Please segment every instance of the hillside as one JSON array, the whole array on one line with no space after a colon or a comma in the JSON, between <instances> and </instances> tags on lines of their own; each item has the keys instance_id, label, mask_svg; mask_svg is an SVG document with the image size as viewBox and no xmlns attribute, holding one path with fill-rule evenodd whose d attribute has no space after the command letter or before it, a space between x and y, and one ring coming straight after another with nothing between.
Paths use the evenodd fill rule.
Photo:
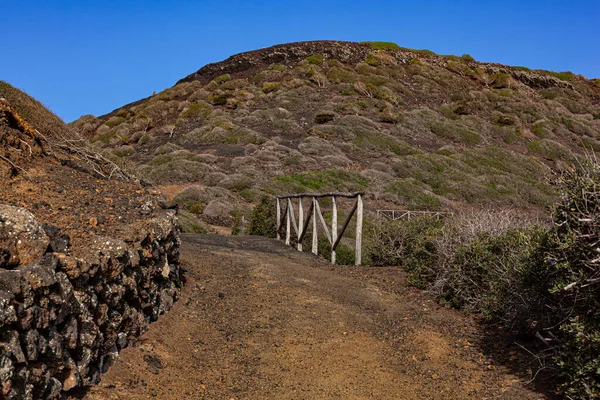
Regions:
<instances>
[{"instance_id":1,"label":"hillside","mask_svg":"<svg viewBox=\"0 0 600 400\"><path fill-rule=\"evenodd\" d=\"M117 166L86 145L83 139L37 101L0 80L0 228L0 399L58 399L67 391L97 383L101 375L117 357L119 351L128 346L160 315L168 311L178 296L182 281L179 269L179 233L174 210L162 210L163 199L156 190L145 188L125 175Z\"/></svg>"},{"instance_id":2,"label":"hillside","mask_svg":"<svg viewBox=\"0 0 600 400\"><path fill-rule=\"evenodd\" d=\"M507 207L538 211L556 198L549 179L576 154L600 150L600 82L566 72L532 71L527 68L477 62L469 56L441 56L425 50L404 49L392 43L359 43L319 41L281 45L236 55L220 63L209 64L161 92L100 117L85 116L71 124L97 148L106 150L115 162L136 167L140 177L160 185L166 194L209 221L226 224L249 211L249 206L265 194L330 190L366 190L369 208L452 209Z\"/></svg>"}]
</instances>

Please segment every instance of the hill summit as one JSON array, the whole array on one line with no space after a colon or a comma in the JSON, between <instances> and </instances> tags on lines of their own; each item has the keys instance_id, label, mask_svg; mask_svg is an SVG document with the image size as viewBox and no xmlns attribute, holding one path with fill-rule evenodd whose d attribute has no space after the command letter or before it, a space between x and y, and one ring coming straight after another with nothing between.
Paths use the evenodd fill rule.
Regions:
<instances>
[{"instance_id":1,"label":"hill summit","mask_svg":"<svg viewBox=\"0 0 600 400\"><path fill-rule=\"evenodd\" d=\"M165 193L206 220L232 221L248 212L248 206L265 194L333 190L366 190L369 208L452 209L503 207L538 210L555 200L555 193L549 182L553 170L563 168L578 154L600 150L600 82L567 72L552 72L476 61L470 56L438 55L430 51L409 49L387 42L350 43L334 40L285 44L235 55L222 62L211 64L180 80L175 86L97 118L86 115L71 125L100 149L104 149L116 162L135 166L141 177L162 186Z\"/></svg>"}]
</instances>

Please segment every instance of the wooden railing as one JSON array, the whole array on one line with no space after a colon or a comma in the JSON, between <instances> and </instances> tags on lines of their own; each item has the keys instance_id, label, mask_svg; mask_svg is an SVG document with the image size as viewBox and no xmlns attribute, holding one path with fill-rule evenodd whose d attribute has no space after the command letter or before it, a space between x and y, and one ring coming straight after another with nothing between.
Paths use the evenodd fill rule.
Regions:
<instances>
[{"instance_id":1,"label":"wooden railing","mask_svg":"<svg viewBox=\"0 0 600 400\"><path fill-rule=\"evenodd\" d=\"M285 243L290 246L292 230L293 228L297 238L297 250L302 251L302 242L307 232L310 223L312 222L312 253L318 254L318 218L331 245L331 262L336 263L336 249L354 214L356 213L356 231L355 264L360 266L362 254L363 197L364 193L359 192L355 193L323 193L319 194L305 193L281 196L277 196L277 239L281 240L281 231L285 222ZM338 203L337 198L356 198L355 203L341 229L338 232ZM330 230L322 214L318 198L332 197L332 221ZM306 217L304 213L304 198L309 198L310 205ZM297 222L293 203L293 199L298 199L298 220ZM282 203L285 203L285 210L282 214Z\"/></svg>"},{"instance_id":2,"label":"wooden railing","mask_svg":"<svg viewBox=\"0 0 600 400\"><path fill-rule=\"evenodd\" d=\"M439 220L446 217L453 215L453 212L433 211L420 211L398 210L377 210L377 216L392 220L401 220L405 219L409 220L413 217L422 216L431 216Z\"/></svg>"}]
</instances>

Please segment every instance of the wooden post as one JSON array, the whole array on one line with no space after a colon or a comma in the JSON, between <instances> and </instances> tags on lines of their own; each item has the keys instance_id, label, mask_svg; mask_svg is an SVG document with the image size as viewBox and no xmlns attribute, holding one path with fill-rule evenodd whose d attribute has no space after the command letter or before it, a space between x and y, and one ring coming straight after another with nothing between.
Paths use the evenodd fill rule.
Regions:
<instances>
[{"instance_id":1,"label":"wooden post","mask_svg":"<svg viewBox=\"0 0 600 400\"><path fill-rule=\"evenodd\" d=\"M288 204L287 210L286 221L286 235L285 244L288 245L290 244L291 226L291 217L292 217L291 213L291 209ZM289 203L289 198L288 201Z\"/></svg>"},{"instance_id":2,"label":"wooden post","mask_svg":"<svg viewBox=\"0 0 600 400\"><path fill-rule=\"evenodd\" d=\"M277 211L276 214L277 221L276 225L277 233L276 231L277 239L278 240L280 240L281 239L279 231L279 228L281 224L281 207L280 200L278 197L276 200Z\"/></svg>"},{"instance_id":3,"label":"wooden post","mask_svg":"<svg viewBox=\"0 0 600 400\"><path fill-rule=\"evenodd\" d=\"M356 231L356 235L355 258L355 265L361 265L362 249L362 236L363 214L363 205L362 196L358 194L357 199L357 208Z\"/></svg>"},{"instance_id":4,"label":"wooden post","mask_svg":"<svg viewBox=\"0 0 600 400\"><path fill-rule=\"evenodd\" d=\"M312 199L313 205L313 216L312 214L313 220L313 228L312 247L312 252L316 255L318 255L318 247L317 226L317 200L314 196Z\"/></svg>"},{"instance_id":5,"label":"wooden post","mask_svg":"<svg viewBox=\"0 0 600 400\"><path fill-rule=\"evenodd\" d=\"M290 210L290 214L292 226L294 229L295 234L296 232L296 237L299 237L300 235L297 224L295 218L295 213L292 202L291 198L289 199L288 200L288 209Z\"/></svg>"},{"instance_id":6,"label":"wooden post","mask_svg":"<svg viewBox=\"0 0 600 400\"><path fill-rule=\"evenodd\" d=\"M300 240L301 236L302 238L304 223L304 219L303 204L302 197L300 197L299 200L299 223L298 225L300 230L298 234L298 238L297 249L302 252L302 244Z\"/></svg>"},{"instance_id":7,"label":"wooden post","mask_svg":"<svg viewBox=\"0 0 600 400\"><path fill-rule=\"evenodd\" d=\"M336 243L338 234L337 225L337 210L336 197L332 195L332 221L331 232L332 240L331 245L332 243L331 256L331 263L334 264L336 263L336 251L334 247L332 246Z\"/></svg>"}]
</instances>

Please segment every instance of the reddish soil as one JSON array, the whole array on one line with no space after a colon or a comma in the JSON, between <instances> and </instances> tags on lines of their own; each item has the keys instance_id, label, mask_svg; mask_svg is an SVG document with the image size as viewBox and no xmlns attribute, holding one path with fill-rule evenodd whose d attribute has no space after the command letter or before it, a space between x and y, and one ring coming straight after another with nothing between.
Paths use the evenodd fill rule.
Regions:
<instances>
[{"instance_id":1,"label":"reddish soil","mask_svg":"<svg viewBox=\"0 0 600 400\"><path fill-rule=\"evenodd\" d=\"M144 187L132 180L107 179L108 172L102 170L105 161L97 153L87 150L88 158L72 150L54 145L60 142L55 139L50 143L40 135L38 131L26 121L10 106L0 103L0 189L0 203L22 207L32 212L40 222L58 227L61 232L70 236L74 254L82 251L98 236L106 236L120 239L125 236L132 236L126 226L135 222L143 223L160 204L165 205L160 191ZM72 146L81 146L75 135ZM104 177L93 168L104 172ZM43 109L36 111L45 116Z\"/></svg>"},{"instance_id":2,"label":"reddish soil","mask_svg":"<svg viewBox=\"0 0 600 400\"><path fill-rule=\"evenodd\" d=\"M391 268L334 267L310 254L300 253L276 241L258 237L238 237L183 235L182 260L188 269L187 282L180 300L168 315L161 317L133 347L124 350L119 361L104 375L100 384L81 395L88 399L327 399L546 399L505 367L494 363L476 345L483 335L475 321L455 311L438 307L434 301L419 291L408 287L400 270Z\"/></svg>"}]
</instances>

